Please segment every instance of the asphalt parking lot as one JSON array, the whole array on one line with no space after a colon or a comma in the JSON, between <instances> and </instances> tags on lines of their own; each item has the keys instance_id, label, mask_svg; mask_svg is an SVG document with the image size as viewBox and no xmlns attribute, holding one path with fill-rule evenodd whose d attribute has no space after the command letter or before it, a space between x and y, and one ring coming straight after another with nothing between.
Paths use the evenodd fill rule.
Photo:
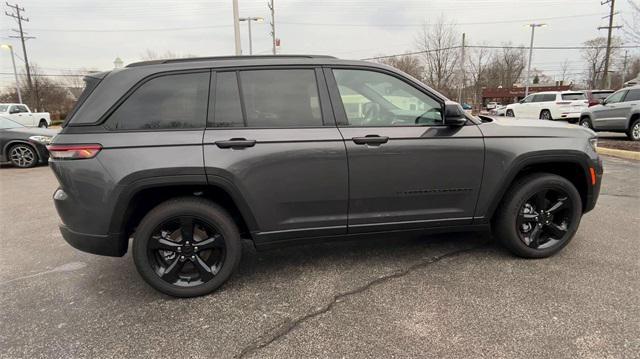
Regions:
<instances>
[{"instance_id":1,"label":"asphalt parking lot","mask_svg":"<svg viewBox=\"0 0 640 359\"><path fill-rule=\"evenodd\" d=\"M64 242L56 228L58 220L51 198L57 182L47 166L28 170L0 168L0 355L4 357L223 357L358 357L536 357L639 358L640 352L640 163L605 156L605 174L601 197L595 210L585 216L575 239L557 257L541 260L516 259L486 238L473 234L444 235L416 238L392 238L302 246L256 253L247 248L239 273L217 293L194 299L174 299L160 294L146 285L138 275L128 254L123 258L100 257L76 251Z\"/></svg>"}]
</instances>

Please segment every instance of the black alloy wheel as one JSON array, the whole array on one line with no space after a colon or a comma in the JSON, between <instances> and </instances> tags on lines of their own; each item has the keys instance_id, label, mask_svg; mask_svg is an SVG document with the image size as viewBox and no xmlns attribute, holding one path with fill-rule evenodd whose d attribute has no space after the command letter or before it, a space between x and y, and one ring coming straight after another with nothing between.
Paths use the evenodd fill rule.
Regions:
<instances>
[{"instance_id":1,"label":"black alloy wheel","mask_svg":"<svg viewBox=\"0 0 640 359\"><path fill-rule=\"evenodd\" d=\"M542 189L531 197L522 205L517 219L516 224L520 239L527 246L534 249L542 249L551 247L567 239L569 233L568 229L574 219L572 218L573 210L571 202L568 198L568 194L558 189Z\"/></svg>"},{"instance_id":2,"label":"black alloy wheel","mask_svg":"<svg viewBox=\"0 0 640 359\"><path fill-rule=\"evenodd\" d=\"M191 216L183 216L171 219L160 224L152 234L147 247L147 255L154 271L164 282L180 287L193 287L210 281L220 270L224 263L226 255L226 248L223 236L204 220Z\"/></svg>"},{"instance_id":3,"label":"black alloy wheel","mask_svg":"<svg viewBox=\"0 0 640 359\"><path fill-rule=\"evenodd\" d=\"M237 269L242 255L242 242L237 224L225 209L210 200L194 196L174 198L159 204L147 213L136 228L132 248L132 256L138 272L147 283L160 292L177 297L194 297L210 293L225 283Z\"/></svg>"},{"instance_id":4,"label":"black alloy wheel","mask_svg":"<svg viewBox=\"0 0 640 359\"><path fill-rule=\"evenodd\" d=\"M508 117L514 117L514 113L513 110L509 109L510 110L507 110L505 114L507 118Z\"/></svg>"}]
</instances>

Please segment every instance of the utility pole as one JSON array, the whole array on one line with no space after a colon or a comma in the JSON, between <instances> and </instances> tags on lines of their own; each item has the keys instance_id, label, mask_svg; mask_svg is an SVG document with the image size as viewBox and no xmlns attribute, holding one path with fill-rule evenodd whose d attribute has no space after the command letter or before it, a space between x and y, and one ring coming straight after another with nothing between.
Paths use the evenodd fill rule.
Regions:
<instances>
[{"instance_id":1,"label":"utility pole","mask_svg":"<svg viewBox=\"0 0 640 359\"><path fill-rule=\"evenodd\" d=\"M529 52L529 57L527 67L526 79L525 92L525 97L528 96L529 92L530 80L530 74L532 58L532 51L533 47L534 37L535 28L538 27L542 27L547 25L545 24L540 24L532 23L527 26L531 27L531 36Z\"/></svg>"},{"instance_id":2,"label":"utility pole","mask_svg":"<svg viewBox=\"0 0 640 359\"><path fill-rule=\"evenodd\" d=\"M236 56L240 56L242 52L241 51L240 27L239 21L239 17L238 0L233 0L233 17L234 27L235 49L235 54Z\"/></svg>"},{"instance_id":3,"label":"utility pole","mask_svg":"<svg viewBox=\"0 0 640 359\"><path fill-rule=\"evenodd\" d=\"M625 79L627 68L627 62L628 54L628 50L625 50L624 62L623 63L623 68L621 76L621 82L622 82L621 86L624 87Z\"/></svg>"},{"instance_id":4,"label":"utility pole","mask_svg":"<svg viewBox=\"0 0 640 359\"><path fill-rule=\"evenodd\" d=\"M464 32L462 35L462 42L460 60L461 80L461 84L459 90L458 97L458 101L462 106L463 100L463 92L465 84L465 39L466 35Z\"/></svg>"},{"instance_id":5,"label":"utility pole","mask_svg":"<svg viewBox=\"0 0 640 359\"><path fill-rule=\"evenodd\" d=\"M19 38L21 41L26 70L28 87L33 97L33 92L32 90L33 86L27 54L25 43L25 40L32 39L35 37L25 36L22 25L22 21L29 22L29 19L22 16L21 13L26 10L18 5L19 4L11 5L6 1L6 5L14 10L10 13L5 11L5 15L13 18L17 21L19 29L14 31L19 33L19 36L9 36L12 38ZM36 97L36 107L38 101Z\"/></svg>"},{"instance_id":6,"label":"utility pole","mask_svg":"<svg viewBox=\"0 0 640 359\"><path fill-rule=\"evenodd\" d=\"M272 46L273 55L276 55L276 41L275 20L275 15L274 0L270 0L268 4L268 8L270 9L271 15L271 20L270 24L271 26Z\"/></svg>"},{"instance_id":7,"label":"utility pole","mask_svg":"<svg viewBox=\"0 0 640 359\"><path fill-rule=\"evenodd\" d=\"M18 75L15 60L14 51L12 45L6 44L2 44L4 45L0 45L0 47L6 48L10 51L11 55L12 62L15 81L15 85L19 103L23 103L18 79ZM626 62L625 60L625 64L626 66Z\"/></svg>"},{"instance_id":8,"label":"utility pole","mask_svg":"<svg viewBox=\"0 0 640 359\"><path fill-rule=\"evenodd\" d=\"M248 25L248 29L249 47L249 55L253 55L252 48L252 37L251 22L254 21L259 22L263 21L263 17L243 17L238 19L240 20L238 21L247 21Z\"/></svg>"},{"instance_id":9,"label":"utility pole","mask_svg":"<svg viewBox=\"0 0 640 359\"><path fill-rule=\"evenodd\" d=\"M623 26L613 26L613 18L616 14L614 11L615 4L615 0L604 0L606 1L601 1L601 5L610 4L609 22L608 26L604 27L598 27L598 30L604 29L608 29L607 39L607 43L604 66L603 77L601 81L601 86L604 87L608 85L609 71L609 66L611 49L612 31L615 28L620 28Z\"/></svg>"}]
</instances>

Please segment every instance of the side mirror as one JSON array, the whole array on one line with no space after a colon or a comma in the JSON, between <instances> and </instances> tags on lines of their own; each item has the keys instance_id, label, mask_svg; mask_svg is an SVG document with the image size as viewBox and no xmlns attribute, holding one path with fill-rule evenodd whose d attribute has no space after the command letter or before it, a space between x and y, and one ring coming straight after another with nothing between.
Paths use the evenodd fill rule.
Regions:
<instances>
[{"instance_id":1,"label":"side mirror","mask_svg":"<svg viewBox=\"0 0 640 359\"><path fill-rule=\"evenodd\" d=\"M446 103L445 106L444 120L444 124L448 126L462 126L466 124L467 120L463 110L459 104L455 103Z\"/></svg>"}]
</instances>

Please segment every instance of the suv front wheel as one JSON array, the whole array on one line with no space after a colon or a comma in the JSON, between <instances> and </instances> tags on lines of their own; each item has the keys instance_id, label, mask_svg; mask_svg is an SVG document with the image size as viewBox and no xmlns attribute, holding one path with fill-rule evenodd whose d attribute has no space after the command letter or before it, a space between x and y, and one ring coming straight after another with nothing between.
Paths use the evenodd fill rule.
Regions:
<instances>
[{"instance_id":1,"label":"suv front wheel","mask_svg":"<svg viewBox=\"0 0 640 359\"><path fill-rule=\"evenodd\" d=\"M556 253L569 243L577 230L582 215L582 205L580 196L573 184L564 178L553 174L543 173L537 173L522 178L514 183L505 196L504 200L496 214L494 232L499 241L513 253L519 256L527 258L542 258L550 256Z\"/></svg>"},{"instance_id":2,"label":"suv front wheel","mask_svg":"<svg viewBox=\"0 0 640 359\"><path fill-rule=\"evenodd\" d=\"M240 261L242 250L241 240L236 224L225 210L214 203L200 198L176 198L163 203L152 209L141 221L134 236L133 247L133 258L138 272L149 285L166 294L178 297L192 297L208 294L222 285L235 271Z\"/></svg>"}]
</instances>

